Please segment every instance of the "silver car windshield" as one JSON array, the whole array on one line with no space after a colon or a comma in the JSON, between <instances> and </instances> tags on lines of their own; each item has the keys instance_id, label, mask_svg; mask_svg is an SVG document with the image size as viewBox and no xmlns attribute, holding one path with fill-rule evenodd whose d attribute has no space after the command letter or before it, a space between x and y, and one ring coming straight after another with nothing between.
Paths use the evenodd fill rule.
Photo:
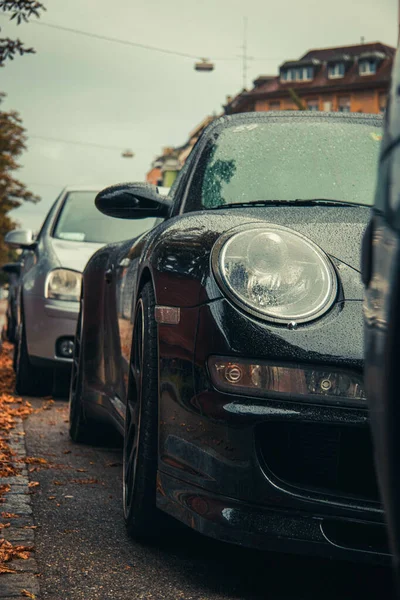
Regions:
<instances>
[{"instance_id":1,"label":"silver car windshield","mask_svg":"<svg viewBox=\"0 0 400 600\"><path fill-rule=\"evenodd\" d=\"M154 226L156 220L151 218L132 220L119 219L105 216L98 211L94 203L96 192L82 191L69 192L64 203L53 234L57 238L72 241L102 243L112 243L136 237Z\"/></svg>"}]
</instances>

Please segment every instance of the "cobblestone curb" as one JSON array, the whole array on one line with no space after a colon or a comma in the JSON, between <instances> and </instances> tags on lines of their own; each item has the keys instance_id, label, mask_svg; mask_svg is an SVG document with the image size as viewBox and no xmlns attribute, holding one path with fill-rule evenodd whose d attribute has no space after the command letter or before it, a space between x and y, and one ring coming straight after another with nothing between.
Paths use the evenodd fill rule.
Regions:
<instances>
[{"instance_id":1,"label":"cobblestone curb","mask_svg":"<svg viewBox=\"0 0 400 600\"><path fill-rule=\"evenodd\" d=\"M10 484L11 490L4 495L4 502L0 503L0 523L11 523L11 526L0 530L0 537L15 545L34 546L34 522L30 494L28 472L25 463L14 463L20 471L20 475L1 479L0 483ZM22 590L29 592L34 598L39 599L39 586L37 565L33 552L28 560L16 559L6 564L17 573L0 575L0 600L25 600L31 596L22 594ZM15 427L11 432L7 440L17 459L26 457L26 451L23 425L22 420L18 419ZM1 517L2 512L16 514L19 518L5 518Z\"/></svg>"}]
</instances>

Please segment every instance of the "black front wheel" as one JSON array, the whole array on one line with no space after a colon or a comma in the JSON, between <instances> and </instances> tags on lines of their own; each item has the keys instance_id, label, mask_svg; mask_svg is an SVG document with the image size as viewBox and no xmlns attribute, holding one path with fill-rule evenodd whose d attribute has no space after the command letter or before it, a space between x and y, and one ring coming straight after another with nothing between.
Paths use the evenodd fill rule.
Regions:
<instances>
[{"instance_id":1,"label":"black front wheel","mask_svg":"<svg viewBox=\"0 0 400 600\"><path fill-rule=\"evenodd\" d=\"M125 521L129 535L142 541L151 541L160 533L161 515L156 506L157 449L158 435L158 370L157 325L154 318L155 298L151 284L145 284L136 304L130 371L130 377L126 413L123 458L123 496Z\"/></svg>"}]
</instances>

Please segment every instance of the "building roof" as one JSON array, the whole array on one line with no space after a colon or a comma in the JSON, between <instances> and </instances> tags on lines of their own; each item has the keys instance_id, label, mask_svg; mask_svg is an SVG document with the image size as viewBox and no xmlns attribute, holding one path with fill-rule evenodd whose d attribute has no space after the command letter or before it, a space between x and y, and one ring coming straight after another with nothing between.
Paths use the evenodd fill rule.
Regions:
<instances>
[{"instance_id":1,"label":"building roof","mask_svg":"<svg viewBox=\"0 0 400 600\"><path fill-rule=\"evenodd\" d=\"M243 91L226 104L225 111L229 114L249 108L256 99L280 97L284 95L289 95L289 89L293 88L298 92L316 93L329 90L334 91L342 91L375 87L385 88L389 86L392 66L395 49L379 42L368 44L361 44L348 46L310 50L297 61L286 61L281 65L281 69L299 66L314 65L314 78L309 81L282 81L279 76L260 76L254 82L254 88L249 91ZM369 75L360 75L357 60L360 56L365 57L376 57L379 61L377 73ZM345 62L346 66L345 76L338 78L329 79L327 65L337 60Z\"/></svg>"},{"instance_id":2,"label":"building roof","mask_svg":"<svg viewBox=\"0 0 400 600\"><path fill-rule=\"evenodd\" d=\"M361 53L371 51L377 51L392 56L395 54L395 48L381 43L382 42L374 42L372 43L368 43L345 46L325 48L315 49L310 50L299 59L302 60L308 60L314 58L323 61L329 61L334 56L340 54L345 54L351 57L359 56Z\"/></svg>"}]
</instances>

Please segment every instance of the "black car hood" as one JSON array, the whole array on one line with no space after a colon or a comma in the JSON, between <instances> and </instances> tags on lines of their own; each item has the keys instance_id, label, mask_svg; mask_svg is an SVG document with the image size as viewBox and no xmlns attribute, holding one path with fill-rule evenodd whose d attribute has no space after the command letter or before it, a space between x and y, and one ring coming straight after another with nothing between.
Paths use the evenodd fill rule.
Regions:
<instances>
[{"instance_id":1,"label":"black car hood","mask_svg":"<svg viewBox=\"0 0 400 600\"><path fill-rule=\"evenodd\" d=\"M210 251L220 235L238 226L254 223L256 225L271 223L287 227L304 235L314 242L332 259L341 280L344 298L350 300L363 300L363 287L360 274L360 259L361 241L370 216L370 208L358 206L282 206L225 209L188 213L167 221L158 233L156 244L161 252L156 251L158 270L174 270L198 279L203 278L203 284L207 286L207 299L211 300L221 294L217 286L211 285L208 276ZM167 237L168 255L161 250ZM174 264L169 263L173 257ZM207 300L202 296L201 301Z\"/></svg>"}]
</instances>

